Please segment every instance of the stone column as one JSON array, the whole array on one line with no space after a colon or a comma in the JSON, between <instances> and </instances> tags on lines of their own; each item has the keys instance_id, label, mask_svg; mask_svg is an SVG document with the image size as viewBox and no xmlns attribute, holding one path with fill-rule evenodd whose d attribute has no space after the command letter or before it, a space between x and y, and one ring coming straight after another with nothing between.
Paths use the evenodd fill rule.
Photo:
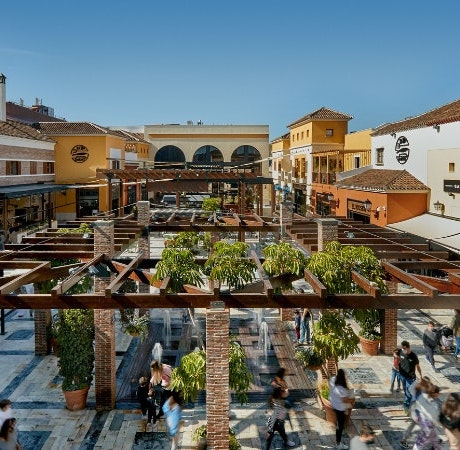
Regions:
<instances>
[{"instance_id":1,"label":"stone column","mask_svg":"<svg viewBox=\"0 0 460 450\"><path fill-rule=\"evenodd\" d=\"M113 309L94 309L95 333L95 372L96 410L110 410L115 407L116 391L116 367L115 338L115 314ZM112 259L114 253L114 222L101 220L94 222L94 253L97 254L103 253ZM104 276L97 276L94 281L95 285L95 292L102 292L106 286L110 283L110 274Z\"/></svg>"},{"instance_id":2,"label":"stone column","mask_svg":"<svg viewBox=\"0 0 460 450\"><path fill-rule=\"evenodd\" d=\"M137 201L138 219L138 224L144 227L142 234L138 240L138 252L143 254L145 259L150 259L150 252L149 229L148 227L150 219L150 201ZM150 293L150 285L143 283L139 283L139 293ZM138 310L140 314L144 314L150 316L150 310L146 308Z\"/></svg>"},{"instance_id":3,"label":"stone column","mask_svg":"<svg viewBox=\"0 0 460 450\"><path fill-rule=\"evenodd\" d=\"M338 240L338 222L336 219L328 218L321 219L314 219L318 224L318 251L324 251L324 246L326 242L334 241Z\"/></svg>"},{"instance_id":4,"label":"stone column","mask_svg":"<svg viewBox=\"0 0 460 450\"><path fill-rule=\"evenodd\" d=\"M229 412L230 408L229 393L229 334L230 316L229 309L226 309L223 302L213 302L210 309L206 309L206 411L208 447L214 450L228 450L229 446Z\"/></svg>"},{"instance_id":5,"label":"stone column","mask_svg":"<svg viewBox=\"0 0 460 450\"><path fill-rule=\"evenodd\" d=\"M382 336L380 345L380 349L384 354L391 355L393 354L393 350L398 347L397 337L397 333L398 309L385 309L383 315L380 325ZM387 289L389 294L393 294L397 292L397 282L386 282Z\"/></svg>"},{"instance_id":6,"label":"stone column","mask_svg":"<svg viewBox=\"0 0 460 450\"><path fill-rule=\"evenodd\" d=\"M51 310L47 309L36 309L34 316L35 340L35 356L41 356L45 355L49 353L49 348L47 331L49 326L51 322Z\"/></svg>"}]
</instances>

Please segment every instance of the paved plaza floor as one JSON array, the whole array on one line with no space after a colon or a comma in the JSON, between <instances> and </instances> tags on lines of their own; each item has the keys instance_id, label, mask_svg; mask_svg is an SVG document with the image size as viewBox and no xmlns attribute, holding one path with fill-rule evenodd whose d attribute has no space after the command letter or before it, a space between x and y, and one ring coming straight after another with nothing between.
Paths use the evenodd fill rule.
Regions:
<instances>
[{"instance_id":1,"label":"paved plaza floor","mask_svg":"<svg viewBox=\"0 0 460 450\"><path fill-rule=\"evenodd\" d=\"M109 412L95 412L94 386L90 390L87 410L74 413L65 409L56 356L35 357L34 353L34 333L33 320L26 310L21 318L20 311L12 311L6 317L6 334L0 337L0 398L9 398L13 403L14 414L18 419L19 434L25 450L52 449L56 450L71 449L169 449L170 445L162 419L156 432L147 432L134 397L117 399L116 409ZM294 404L286 430L299 449L333 449L335 441L335 427L325 421L323 412L319 409L315 395L316 374L305 369L294 359L294 335L291 323L279 322L278 310L261 310L256 314L249 309L231 310L231 332L237 335L248 356L248 363L255 379L249 394L249 404L241 406L232 396L231 413L231 425L244 449L264 449L265 424L267 417L267 401L270 381L279 366L287 367L287 380L291 388L291 399ZM403 393L390 393L389 382L392 358L384 355L372 357L359 353L340 363L345 370L358 398L344 440L345 444L358 432L362 422L366 421L377 432L375 449L398 449L400 439L410 420L403 412ZM406 338L420 357L422 371L442 388L443 398L449 391L459 391L460 367L451 354L436 355L440 372L434 372L424 358L421 343L423 331L429 318L440 324L449 324L453 312L447 310L399 311L398 330L398 343ZM191 438L193 430L205 421L205 397L203 393L196 403L184 408L179 449L195 449L196 445ZM121 383L126 370L136 353L137 340L123 334L117 321L116 359L117 363L117 384ZM170 310L171 343L160 340L164 346L163 354L167 362L177 365L180 355L177 344L182 326L182 310ZM259 324L262 319L267 322L270 342L265 351L259 344ZM163 312L152 310L152 325L158 329L161 337L166 317ZM195 333L204 333L204 311L196 310L198 329ZM278 435L272 445L272 449L284 448ZM136 380L132 378L132 393L136 386Z\"/></svg>"}]
</instances>

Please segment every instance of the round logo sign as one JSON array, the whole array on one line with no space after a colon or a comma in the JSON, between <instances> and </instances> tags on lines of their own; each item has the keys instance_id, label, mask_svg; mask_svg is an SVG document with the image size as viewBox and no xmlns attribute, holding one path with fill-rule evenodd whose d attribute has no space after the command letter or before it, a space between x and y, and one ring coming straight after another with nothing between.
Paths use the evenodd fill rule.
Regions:
<instances>
[{"instance_id":1,"label":"round logo sign","mask_svg":"<svg viewBox=\"0 0 460 450\"><path fill-rule=\"evenodd\" d=\"M404 136L401 136L397 139L395 147L396 157L397 161L402 165L406 163L409 157L410 150L409 147L409 143L408 139Z\"/></svg>"},{"instance_id":2,"label":"round logo sign","mask_svg":"<svg viewBox=\"0 0 460 450\"><path fill-rule=\"evenodd\" d=\"M85 162L88 158L89 156L89 152L86 146L82 145L75 145L71 150L71 156L73 161L77 163L81 163Z\"/></svg>"}]
</instances>

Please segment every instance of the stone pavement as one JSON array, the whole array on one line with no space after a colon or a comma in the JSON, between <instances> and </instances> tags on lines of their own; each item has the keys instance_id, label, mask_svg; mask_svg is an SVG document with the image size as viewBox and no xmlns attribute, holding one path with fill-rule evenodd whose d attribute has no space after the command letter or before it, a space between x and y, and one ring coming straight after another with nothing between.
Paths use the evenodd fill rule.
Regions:
<instances>
[{"instance_id":1,"label":"stone pavement","mask_svg":"<svg viewBox=\"0 0 460 450\"><path fill-rule=\"evenodd\" d=\"M87 409L80 412L72 412L65 409L55 356L34 357L34 340L33 321L27 312L20 318L17 310L7 314L6 334L0 337L0 398L11 398L18 422L19 434L25 450L52 449L170 449L170 444L166 432L164 420L160 421L157 432L145 432L145 426L134 398L117 399L117 408L109 412L95 412L94 388L90 389ZM293 358L294 351L292 323L279 323L277 310L263 310L263 318L268 325L269 343L266 349L259 340L261 310L257 314L250 310L231 310L231 331L245 348L254 379L249 395L249 404L240 406L232 396L231 413L231 425L244 449L262 449L264 441L269 383L280 365L288 369L287 380L291 387L291 396L294 406L290 413L291 423L286 425L286 430L299 449L334 449L335 427L324 420L324 414L318 407L315 396L315 374L302 368ZM402 408L403 394L389 392L389 377L391 370L391 357L382 355L371 357L361 353L339 363L346 371L357 396L357 401L344 439L345 443L359 431L360 425L365 420L377 432L377 442L373 449L398 449L401 436L409 421ZM421 343L422 334L430 317L440 324L449 324L452 313L446 310L399 311L398 342L406 338L420 357L423 372L442 388L443 397L450 391L459 391L460 367L449 354L437 355L439 373L433 372L424 358ZM195 449L195 444L191 439L192 431L205 421L205 397L203 393L194 405L187 405L183 412L184 419L179 449ZM137 340L117 331L117 384L121 383L125 367L134 358ZM180 357L178 340L180 336L182 310L170 310L171 328L171 344L164 348L163 359L175 365ZM164 312L152 309L152 320L155 327L164 327ZM197 316L198 332L204 333L204 313L198 309ZM278 435L272 445L272 449L284 447ZM133 379L131 383L133 392L137 381Z\"/></svg>"}]
</instances>

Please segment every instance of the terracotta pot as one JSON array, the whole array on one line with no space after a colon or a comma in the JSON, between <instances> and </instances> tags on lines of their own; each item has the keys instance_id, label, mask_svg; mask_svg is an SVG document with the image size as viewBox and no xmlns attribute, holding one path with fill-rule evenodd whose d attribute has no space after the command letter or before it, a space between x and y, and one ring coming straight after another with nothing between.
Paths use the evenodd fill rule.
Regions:
<instances>
[{"instance_id":1,"label":"terracotta pot","mask_svg":"<svg viewBox=\"0 0 460 450\"><path fill-rule=\"evenodd\" d=\"M335 412L330 401L327 399L318 394L318 402L320 406L325 412L326 417L326 421L336 424L337 421ZM349 423L352 409L349 409L349 414L346 415L345 421L345 425L346 427ZM354 407L355 401L356 400L353 400L352 407Z\"/></svg>"},{"instance_id":2,"label":"terracotta pot","mask_svg":"<svg viewBox=\"0 0 460 450\"><path fill-rule=\"evenodd\" d=\"M359 338L361 343L362 351L367 354L372 356L376 356L378 354L378 350L380 342L380 340L371 340L360 336Z\"/></svg>"},{"instance_id":3,"label":"terracotta pot","mask_svg":"<svg viewBox=\"0 0 460 450\"><path fill-rule=\"evenodd\" d=\"M87 397L88 395L89 387L83 389L72 391L63 391L66 402L66 407L68 410L75 411L81 410L86 408Z\"/></svg>"}]
</instances>

